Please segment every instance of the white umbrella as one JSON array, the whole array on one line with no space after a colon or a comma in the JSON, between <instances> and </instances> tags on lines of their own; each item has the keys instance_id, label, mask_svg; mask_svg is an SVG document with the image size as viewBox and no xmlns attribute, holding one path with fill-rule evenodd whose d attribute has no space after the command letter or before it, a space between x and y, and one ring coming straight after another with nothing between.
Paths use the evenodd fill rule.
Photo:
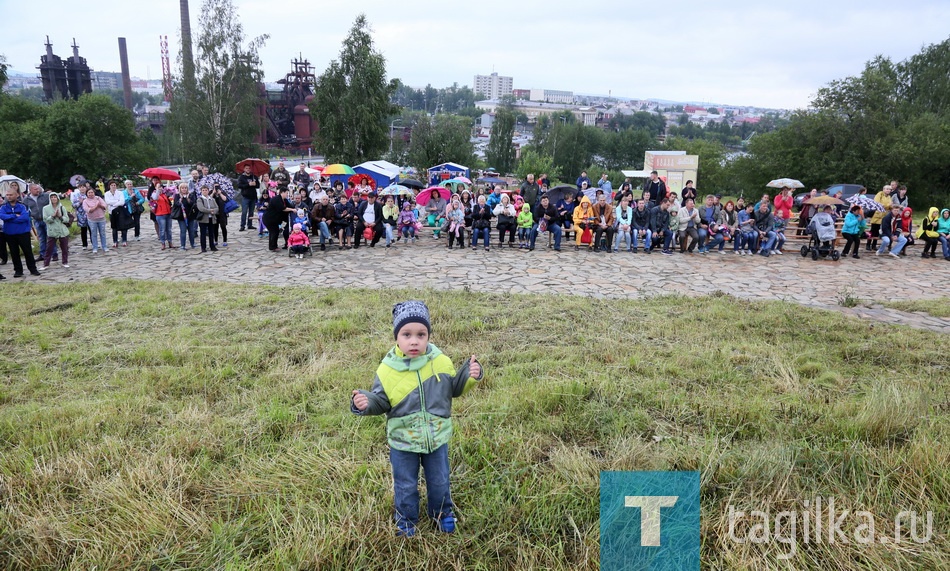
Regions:
<instances>
[{"instance_id":1,"label":"white umbrella","mask_svg":"<svg viewBox=\"0 0 950 571\"><path fill-rule=\"evenodd\" d=\"M304 167L305 172L312 176L321 173L316 169ZM287 168L288 172L295 173L299 171L302 165L297 165Z\"/></svg>"},{"instance_id":2,"label":"white umbrella","mask_svg":"<svg viewBox=\"0 0 950 571\"><path fill-rule=\"evenodd\" d=\"M798 188L803 188L806 186L798 180L787 178L781 178L770 181L766 186L772 188L781 188L785 187L797 189Z\"/></svg>"},{"instance_id":3,"label":"white umbrella","mask_svg":"<svg viewBox=\"0 0 950 571\"><path fill-rule=\"evenodd\" d=\"M21 193L28 191L27 183L20 178L13 175L4 175L0 177L0 191L4 195L11 185L9 184L12 182L17 182ZM4 197L0 197L1 200Z\"/></svg>"}]
</instances>

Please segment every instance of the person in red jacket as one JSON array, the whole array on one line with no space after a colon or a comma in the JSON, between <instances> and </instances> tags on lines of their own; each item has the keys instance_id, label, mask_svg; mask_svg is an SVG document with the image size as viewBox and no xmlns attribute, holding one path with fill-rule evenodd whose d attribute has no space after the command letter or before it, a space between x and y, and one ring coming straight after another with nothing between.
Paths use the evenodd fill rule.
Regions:
<instances>
[{"instance_id":1,"label":"person in red jacket","mask_svg":"<svg viewBox=\"0 0 950 571\"><path fill-rule=\"evenodd\" d=\"M297 259L302 259L304 254L308 249L310 245L309 237L302 230L302 226L299 224L294 224L292 233L288 236L288 245L292 254L294 254Z\"/></svg>"},{"instance_id":2,"label":"person in red jacket","mask_svg":"<svg viewBox=\"0 0 950 571\"><path fill-rule=\"evenodd\" d=\"M153 213L158 227L159 239L162 245L162 250L169 248L173 248L172 242L171 223L171 201L166 190L159 186L153 193L151 197L154 205L154 209Z\"/></svg>"},{"instance_id":3,"label":"person in red jacket","mask_svg":"<svg viewBox=\"0 0 950 571\"><path fill-rule=\"evenodd\" d=\"M780 214L782 219L787 220L791 217L791 210L794 203L791 188L787 187L783 187L778 195L776 195L773 202L775 209L774 214L777 219Z\"/></svg>"}]
</instances>

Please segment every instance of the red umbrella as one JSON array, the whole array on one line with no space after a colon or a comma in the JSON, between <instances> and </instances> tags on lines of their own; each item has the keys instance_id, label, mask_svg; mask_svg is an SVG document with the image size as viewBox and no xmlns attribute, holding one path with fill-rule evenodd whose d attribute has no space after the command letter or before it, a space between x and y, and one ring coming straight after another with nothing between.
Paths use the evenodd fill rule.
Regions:
<instances>
[{"instance_id":1,"label":"red umbrella","mask_svg":"<svg viewBox=\"0 0 950 571\"><path fill-rule=\"evenodd\" d=\"M434 192L438 192L446 201L451 195L450 190L444 187L434 186L423 190L417 195L416 200L417 204L424 206L432 197Z\"/></svg>"},{"instance_id":2,"label":"red umbrella","mask_svg":"<svg viewBox=\"0 0 950 571\"><path fill-rule=\"evenodd\" d=\"M250 165L252 174L259 176L270 173L270 165L265 161L255 158L247 158L236 164L236 172L243 173L243 170L246 165Z\"/></svg>"},{"instance_id":3,"label":"red umbrella","mask_svg":"<svg viewBox=\"0 0 950 571\"><path fill-rule=\"evenodd\" d=\"M359 173L349 177L348 181L353 183L359 187L365 180L370 187L370 188L375 190L376 186L376 181L370 176L363 173Z\"/></svg>"},{"instance_id":4,"label":"red umbrella","mask_svg":"<svg viewBox=\"0 0 950 571\"><path fill-rule=\"evenodd\" d=\"M168 169L158 168L150 168L140 172L141 176L148 178L158 177L161 180L179 180L182 178L180 174L174 171Z\"/></svg>"}]
</instances>

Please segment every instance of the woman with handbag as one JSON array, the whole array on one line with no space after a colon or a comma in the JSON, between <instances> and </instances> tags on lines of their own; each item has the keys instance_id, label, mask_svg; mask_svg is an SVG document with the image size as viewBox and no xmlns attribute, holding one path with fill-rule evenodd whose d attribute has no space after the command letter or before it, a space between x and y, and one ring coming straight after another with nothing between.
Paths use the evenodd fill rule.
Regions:
<instances>
[{"instance_id":1,"label":"woman with handbag","mask_svg":"<svg viewBox=\"0 0 950 571\"><path fill-rule=\"evenodd\" d=\"M206 185L202 185L200 189L200 195L197 199L197 209L200 214L199 221L201 252L205 253L208 249L209 244L212 252L217 251L217 247L215 239L216 232L212 229L217 227L218 204L210 194L210 190Z\"/></svg>"},{"instance_id":2,"label":"woman with handbag","mask_svg":"<svg viewBox=\"0 0 950 571\"><path fill-rule=\"evenodd\" d=\"M62 267L69 268L68 261L68 239L73 221L72 215L62 206L58 193L53 192L49 193L49 204L43 207L42 214L47 227L47 246L46 246L43 266L39 268L40 272L49 266L55 246L58 241L62 254L61 261Z\"/></svg>"},{"instance_id":3,"label":"woman with handbag","mask_svg":"<svg viewBox=\"0 0 950 571\"><path fill-rule=\"evenodd\" d=\"M515 208L510 202L509 194L502 194L499 204L494 208L493 213L497 218L496 226L499 233L499 247L503 247L505 240L505 234L509 233L509 248L513 248L515 239L517 212Z\"/></svg>"},{"instance_id":4,"label":"woman with handbag","mask_svg":"<svg viewBox=\"0 0 950 571\"><path fill-rule=\"evenodd\" d=\"M141 216L144 212L144 205L147 200L140 190L134 188L131 180L124 180L125 191L128 196L130 209L132 215L133 223L134 237L136 241L140 241L140 220ZM157 237L161 238L155 213L155 200L159 192L163 191L160 179L153 177L147 190L147 195L150 197L148 201L150 206L150 218L153 222Z\"/></svg>"}]
</instances>

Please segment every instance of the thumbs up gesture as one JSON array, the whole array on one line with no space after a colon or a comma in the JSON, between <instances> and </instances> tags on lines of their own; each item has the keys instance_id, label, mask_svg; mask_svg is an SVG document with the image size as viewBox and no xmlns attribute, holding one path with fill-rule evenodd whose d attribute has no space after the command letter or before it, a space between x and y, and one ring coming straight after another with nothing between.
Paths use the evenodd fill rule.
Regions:
<instances>
[{"instance_id":1,"label":"thumbs up gesture","mask_svg":"<svg viewBox=\"0 0 950 571\"><path fill-rule=\"evenodd\" d=\"M476 360L476 356L473 354L470 359L470 377L478 379L481 375L481 368L479 364Z\"/></svg>"}]
</instances>

